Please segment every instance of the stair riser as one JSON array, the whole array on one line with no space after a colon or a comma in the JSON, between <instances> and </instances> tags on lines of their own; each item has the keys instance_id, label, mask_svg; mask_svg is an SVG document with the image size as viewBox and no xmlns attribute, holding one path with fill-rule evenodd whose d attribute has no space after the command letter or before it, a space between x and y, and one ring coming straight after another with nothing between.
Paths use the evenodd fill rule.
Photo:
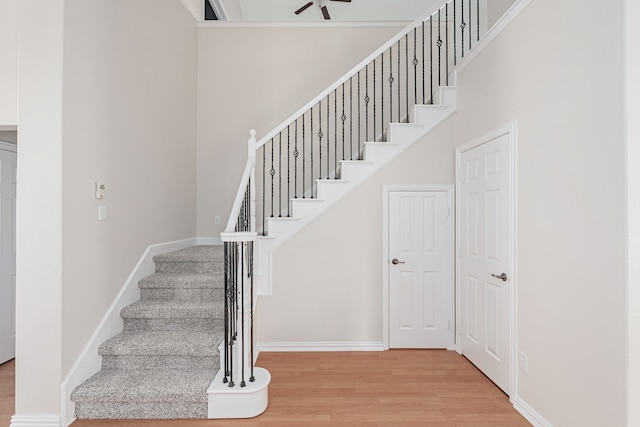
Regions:
<instances>
[{"instance_id":1,"label":"stair riser","mask_svg":"<svg viewBox=\"0 0 640 427\"><path fill-rule=\"evenodd\" d=\"M142 300L178 300L182 301L193 300L221 300L224 295L224 289L211 288L209 289L141 289L140 292Z\"/></svg>"},{"instance_id":2,"label":"stair riser","mask_svg":"<svg viewBox=\"0 0 640 427\"><path fill-rule=\"evenodd\" d=\"M207 402L101 402L97 403L89 402L76 402L76 417L79 419L184 419L207 418L208 410L208 406Z\"/></svg>"},{"instance_id":3,"label":"stair riser","mask_svg":"<svg viewBox=\"0 0 640 427\"><path fill-rule=\"evenodd\" d=\"M130 319L124 319L124 331L184 331L188 330L197 331L216 331L222 328L223 323L220 318L159 318L147 319L134 318Z\"/></svg>"},{"instance_id":4,"label":"stair riser","mask_svg":"<svg viewBox=\"0 0 640 427\"><path fill-rule=\"evenodd\" d=\"M391 144L385 143L367 143L365 146L365 154L364 158L368 161L375 161L386 160L389 156L395 152L396 146Z\"/></svg>"},{"instance_id":5,"label":"stair riser","mask_svg":"<svg viewBox=\"0 0 640 427\"><path fill-rule=\"evenodd\" d=\"M172 355L162 356L156 355L152 356L130 355L122 355L118 356L110 355L102 355L102 369L138 370L187 369L209 368L213 372L217 371L219 367L218 355L202 356L180 356Z\"/></svg>"},{"instance_id":6,"label":"stair riser","mask_svg":"<svg viewBox=\"0 0 640 427\"><path fill-rule=\"evenodd\" d=\"M224 266L223 262L216 261L218 262L156 262L156 273L208 273L213 274L224 270Z\"/></svg>"},{"instance_id":7,"label":"stair riser","mask_svg":"<svg viewBox=\"0 0 640 427\"><path fill-rule=\"evenodd\" d=\"M342 180L340 181L321 181L317 183L317 199L331 199L341 197L349 188L346 181Z\"/></svg>"}]
</instances>

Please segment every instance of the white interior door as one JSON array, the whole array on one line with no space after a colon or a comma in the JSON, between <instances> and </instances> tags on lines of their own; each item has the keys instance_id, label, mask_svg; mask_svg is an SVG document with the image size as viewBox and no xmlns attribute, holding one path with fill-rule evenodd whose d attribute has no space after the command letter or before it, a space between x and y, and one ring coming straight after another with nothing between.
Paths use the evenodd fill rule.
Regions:
<instances>
[{"instance_id":1,"label":"white interior door","mask_svg":"<svg viewBox=\"0 0 640 427\"><path fill-rule=\"evenodd\" d=\"M458 298L458 314L457 335L461 352L506 393L510 395L511 373L511 291L510 282L512 227L511 222L510 133L492 139L458 155Z\"/></svg>"},{"instance_id":2,"label":"white interior door","mask_svg":"<svg viewBox=\"0 0 640 427\"><path fill-rule=\"evenodd\" d=\"M0 364L15 357L15 283L16 273L15 228L16 184L16 153L4 150L0 145Z\"/></svg>"},{"instance_id":3,"label":"white interior door","mask_svg":"<svg viewBox=\"0 0 640 427\"><path fill-rule=\"evenodd\" d=\"M418 191L412 192L394 191L389 193L389 323L389 345L393 348L451 348L451 294L453 284L451 263L452 251L450 193L446 191Z\"/></svg>"}]
</instances>

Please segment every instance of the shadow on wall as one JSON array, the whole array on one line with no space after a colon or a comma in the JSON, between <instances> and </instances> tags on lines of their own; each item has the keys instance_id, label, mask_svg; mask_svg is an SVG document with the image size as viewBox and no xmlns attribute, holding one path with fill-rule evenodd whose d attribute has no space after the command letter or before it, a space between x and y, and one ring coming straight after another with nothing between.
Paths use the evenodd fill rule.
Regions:
<instances>
[{"instance_id":1,"label":"shadow on wall","mask_svg":"<svg viewBox=\"0 0 640 427\"><path fill-rule=\"evenodd\" d=\"M0 131L0 141L9 142L7 143L17 144L17 131Z\"/></svg>"}]
</instances>

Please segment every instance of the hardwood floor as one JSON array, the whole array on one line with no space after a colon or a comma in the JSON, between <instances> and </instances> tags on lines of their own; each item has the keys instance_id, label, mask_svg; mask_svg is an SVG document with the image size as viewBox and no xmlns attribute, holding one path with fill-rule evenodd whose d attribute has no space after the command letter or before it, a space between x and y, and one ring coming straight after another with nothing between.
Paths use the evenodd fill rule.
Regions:
<instances>
[{"instance_id":1,"label":"hardwood floor","mask_svg":"<svg viewBox=\"0 0 640 427\"><path fill-rule=\"evenodd\" d=\"M9 426L11 418L14 413L15 391L15 360L12 360L1 365L0 366L0 426Z\"/></svg>"},{"instance_id":2,"label":"hardwood floor","mask_svg":"<svg viewBox=\"0 0 640 427\"><path fill-rule=\"evenodd\" d=\"M454 352L435 350L393 350L384 352L298 353L261 353L257 364L271 371L272 381L269 390L269 408L260 417L244 420L81 420L73 423L72 427L268 427L304 427L349 426L368 427L399 426L458 427L518 427L531 425L514 410L507 397L463 357ZM5 405L4 400L0 408L0 422L11 417L4 408L10 406L12 413L13 403ZM0 366L0 378L11 377L13 368ZM14 382L12 377L2 382L3 389Z\"/></svg>"}]
</instances>

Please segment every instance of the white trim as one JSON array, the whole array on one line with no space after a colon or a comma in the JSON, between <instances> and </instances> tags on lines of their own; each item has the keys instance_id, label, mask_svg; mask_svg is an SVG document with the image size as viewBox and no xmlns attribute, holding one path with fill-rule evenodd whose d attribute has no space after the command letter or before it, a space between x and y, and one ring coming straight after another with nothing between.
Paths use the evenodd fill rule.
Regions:
<instances>
[{"instance_id":1,"label":"white trim","mask_svg":"<svg viewBox=\"0 0 640 427\"><path fill-rule=\"evenodd\" d=\"M382 343L385 350L389 350L389 294L390 290L389 283L389 253L388 249L389 243L389 198L392 192L446 192L449 206L451 210L450 216L448 222L451 252L449 262L451 277L449 319L451 323L449 342L447 349L452 351L455 347L455 274L455 242L454 238L455 234L454 221L455 204L454 193L455 195L454 185L449 184L445 185L383 185L382 228L382 325L383 338Z\"/></svg>"},{"instance_id":2,"label":"white trim","mask_svg":"<svg viewBox=\"0 0 640 427\"><path fill-rule=\"evenodd\" d=\"M17 145L15 144L10 143L6 142L0 140L0 150L3 150L15 153L17 152Z\"/></svg>"},{"instance_id":3,"label":"white trim","mask_svg":"<svg viewBox=\"0 0 640 427\"><path fill-rule=\"evenodd\" d=\"M366 27L405 27L411 23L411 21L316 21L283 21L279 22L271 21L221 21L209 20L207 21L202 21L198 23L198 28L212 28L216 29L227 28L320 28Z\"/></svg>"},{"instance_id":4,"label":"white trim","mask_svg":"<svg viewBox=\"0 0 640 427\"><path fill-rule=\"evenodd\" d=\"M23 415L17 414L12 416L11 420L10 427L61 427L61 420L59 416L51 415Z\"/></svg>"},{"instance_id":5,"label":"white trim","mask_svg":"<svg viewBox=\"0 0 640 427\"><path fill-rule=\"evenodd\" d=\"M140 293L137 285L139 280L155 272L155 266L152 256L193 246L198 244L198 238L192 238L178 241L157 244L148 246L122 287L112 304L95 330L62 383L62 418L67 426L75 420L75 404L70 399L71 392L86 380L101 369L101 357L98 353L99 346L108 339L121 332L123 327L120 311L126 306L132 304L140 298Z\"/></svg>"},{"instance_id":6,"label":"white trim","mask_svg":"<svg viewBox=\"0 0 640 427\"><path fill-rule=\"evenodd\" d=\"M381 351L385 350L382 342L377 341L371 342L268 342L258 343L257 347L259 352L332 352L355 351Z\"/></svg>"},{"instance_id":7,"label":"white trim","mask_svg":"<svg viewBox=\"0 0 640 427\"><path fill-rule=\"evenodd\" d=\"M514 408L529 422L535 427L552 427L552 424L539 414L530 406L525 402L518 397L514 400L512 400Z\"/></svg>"},{"instance_id":8,"label":"white trim","mask_svg":"<svg viewBox=\"0 0 640 427\"><path fill-rule=\"evenodd\" d=\"M510 215L510 228L511 238L509 250L511 257L509 268L510 274L509 288L511 293L510 321L510 340L511 344L510 353L511 376L510 385L510 401L518 400L518 373L517 352L518 348L517 311L518 276L517 271L517 207L517 121L514 120L472 141L456 147L456 163L455 167L456 179L456 185L460 185L460 177L459 172L462 153L502 136L509 135L510 153L509 177L510 185L510 205L509 209ZM459 295L460 264L456 262L456 295ZM460 217L456 211L456 229L460 229ZM460 236L456 235L456 254L460 244ZM459 205L461 195L457 192L455 204ZM456 325L458 322L458 302L456 297ZM461 348L458 340L456 347L456 352L461 353Z\"/></svg>"},{"instance_id":9,"label":"white trim","mask_svg":"<svg viewBox=\"0 0 640 427\"><path fill-rule=\"evenodd\" d=\"M0 125L0 131L17 131L17 129L18 129L16 125Z\"/></svg>"}]
</instances>

